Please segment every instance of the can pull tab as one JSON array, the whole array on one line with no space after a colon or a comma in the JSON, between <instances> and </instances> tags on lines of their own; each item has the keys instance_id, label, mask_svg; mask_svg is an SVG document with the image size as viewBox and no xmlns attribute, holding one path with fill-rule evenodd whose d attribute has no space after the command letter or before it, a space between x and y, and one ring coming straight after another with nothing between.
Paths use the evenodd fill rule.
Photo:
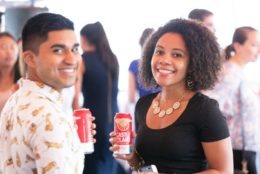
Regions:
<instances>
[{"instance_id":1,"label":"can pull tab","mask_svg":"<svg viewBox=\"0 0 260 174\"><path fill-rule=\"evenodd\" d=\"M73 119L75 121L80 119L80 117L76 116L74 116Z\"/></svg>"}]
</instances>

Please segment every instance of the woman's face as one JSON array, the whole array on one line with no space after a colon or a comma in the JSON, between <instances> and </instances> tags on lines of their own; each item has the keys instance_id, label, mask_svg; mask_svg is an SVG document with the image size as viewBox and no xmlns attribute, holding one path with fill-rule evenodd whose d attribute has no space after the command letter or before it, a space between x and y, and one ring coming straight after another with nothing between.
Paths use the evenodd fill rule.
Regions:
<instances>
[{"instance_id":1,"label":"woman's face","mask_svg":"<svg viewBox=\"0 0 260 174\"><path fill-rule=\"evenodd\" d=\"M236 53L245 60L245 63L252 62L252 61L256 61L259 55L260 51L260 36L258 32L256 31L249 31L247 34L247 40L241 45L240 43L239 46L237 48Z\"/></svg>"},{"instance_id":2,"label":"woman's face","mask_svg":"<svg viewBox=\"0 0 260 174\"><path fill-rule=\"evenodd\" d=\"M9 67L13 67L15 64L17 60L18 56L18 46L16 42L16 41L11 38L7 36L2 36L4 37L0 38L0 67L2 68Z\"/></svg>"},{"instance_id":3,"label":"woman's face","mask_svg":"<svg viewBox=\"0 0 260 174\"><path fill-rule=\"evenodd\" d=\"M177 33L167 33L163 35L162 35L160 39L158 41L155 48L151 63L152 73L156 82L162 87L166 87L179 85L184 86L186 81L186 76L189 60L189 53L187 49L184 41L181 35Z\"/></svg>"}]
</instances>

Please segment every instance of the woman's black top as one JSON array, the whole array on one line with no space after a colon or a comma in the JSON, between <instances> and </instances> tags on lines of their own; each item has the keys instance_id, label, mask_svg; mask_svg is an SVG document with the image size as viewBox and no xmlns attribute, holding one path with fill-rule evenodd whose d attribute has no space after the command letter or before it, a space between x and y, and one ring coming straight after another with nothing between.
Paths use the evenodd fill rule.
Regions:
<instances>
[{"instance_id":1,"label":"woman's black top","mask_svg":"<svg viewBox=\"0 0 260 174\"><path fill-rule=\"evenodd\" d=\"M187 174L202 171L207 169L207 163L201 142L212 142L224 139L229 137L229 133L225 118L224 118L219 109L217 101L211 99L200 93L196 93L190 100L186 108L179 118L174 123L167 127L162 129L152 129L146 126L146 118L147 112L153 100L157 94L152 94L139 99L136 106L135 116L138 126L136 142L136 146L137 150L144 160L146 164L155 164L161 173L166 173Z\"/></svg>"}]
</instances>

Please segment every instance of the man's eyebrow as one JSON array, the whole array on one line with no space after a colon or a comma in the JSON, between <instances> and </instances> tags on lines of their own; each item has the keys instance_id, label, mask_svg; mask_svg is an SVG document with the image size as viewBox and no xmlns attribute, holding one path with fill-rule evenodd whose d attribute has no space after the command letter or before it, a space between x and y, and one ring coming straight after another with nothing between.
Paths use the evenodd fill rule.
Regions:
<instances>
[{"instance_id":1,"label":"man's eyebrow","mask_svg":"<svg viewBox=\"0 0 260 174\"><path fill-rule=\"evenodd\" d=\"M63 44L55 44L50 47L52 48L58 48L56 47L61 48L65 48L67 47ZM79 43L75 43L73 46L74 49L74 47L78 47L81 45Z\"/></svg>"},{"instance_id":2,"label":"man's eyebrow","mask_svg":"<svg viewBox=\"0 0 260 174\"><path fill-rule=\"evenodd\" d=\"M58 48L56 47L61 48L65 48L65 45L61 44L55 44L50 47L52 48Z\"/></svg>"},{"instance_id":3,"label":"man's eyebrow","mask_svg":"<svg viewBox=\"0 0 260 174\"><path fill-rule=\"evenodd\" d=\"M75 43L73 47L79 47L81 45L79 43Z\"/></svg>"}]
</instances>

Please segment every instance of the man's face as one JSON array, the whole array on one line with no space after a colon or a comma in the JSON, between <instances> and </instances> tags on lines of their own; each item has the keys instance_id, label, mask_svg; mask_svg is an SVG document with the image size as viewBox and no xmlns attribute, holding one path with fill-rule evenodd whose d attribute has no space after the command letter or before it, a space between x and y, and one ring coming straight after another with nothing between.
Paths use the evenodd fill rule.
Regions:
<instances>
[{"instance_id":1,"label":"man's face","mask_svg":"<svg viewBox=\"0 0 260 174\"><path fill-rule=\"evenodd\" d=\"M202 22L204 26L208 28L212 33L215 33L216 31L214 24L213 14L212 16L211 14L210 16L205 17Z\"/></svg>"},{"instance_id":2,"label":"man's face","mask_svg":"<svg viewBox=\"0 0 260 174\"><path fill-rule=\"evenodd\" d=\"M29 66L30 69L28 73L29 79L38 81L48 85L59 91L60 91L64 88L74 85L76 78L77 70L80 58L80 55L78 51L79 44L78 43L74 31L66 29L67 30L53 31L48 33L48 37L46 41L42 43L39 47L38 54L32 53L33 59L32 63Z\"/></svg>"}]
</instances>

